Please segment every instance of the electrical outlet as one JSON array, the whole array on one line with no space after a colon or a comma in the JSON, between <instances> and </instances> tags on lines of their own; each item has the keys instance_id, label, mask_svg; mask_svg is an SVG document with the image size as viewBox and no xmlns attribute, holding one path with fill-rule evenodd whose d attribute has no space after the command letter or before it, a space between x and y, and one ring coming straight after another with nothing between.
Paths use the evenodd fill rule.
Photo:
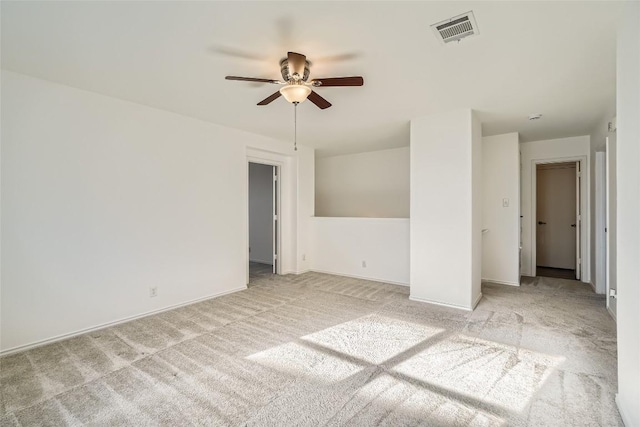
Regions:
<instances>
[{"instance_id":1,"label":"electrical outlet","mask_svg":"<svg viewBox=\"0 0 640 427\"><path fill-rule=\"evenodd\" d=\"M302 261L306 261L306 254L302 254Z\"/></svg>"},{"instance_id":2,"label":"electrical outlet","mask_svg":"<svg viewBox=\"0 0 640 427\"><path fill-rule=\"evenodd\" d=\"M505 207L509 207L509 199L507 198L503 198L502 206Z\"/></svg>"},{"instance_id":3,"label":"electrical outlet","mask_svg":"<svg viewBox=\"0 0 640 427\"><path fill-rule=\"evenodd\" d=\"M155 286L149 288L149 293L150 297L156 297L157 295L157 287Z\"/></svg>"},{"instance_id":4,"label":"electrical outlet","mask_svg":"<svg viewBox=\"0 0 640 427\"><path fill-rule=\"evenodd\" d=\"M365 260L363 260L362 263L362 267L365 268L367 267L367 264Z\"/></svg>"}]
</instances>

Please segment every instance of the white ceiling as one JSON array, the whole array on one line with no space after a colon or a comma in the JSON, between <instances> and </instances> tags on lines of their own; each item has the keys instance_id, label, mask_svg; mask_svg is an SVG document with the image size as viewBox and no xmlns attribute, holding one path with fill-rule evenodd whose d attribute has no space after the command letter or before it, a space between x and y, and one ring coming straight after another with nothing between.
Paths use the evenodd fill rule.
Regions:
<instances>
[{"instance_id":1,"label":"white ceiling","mask_svg":"<svg viewBox=\"0 0 640 427\"><path fill-rule=\"evenodd\" d=\"M615 29L621 3L615 2L244 2L1 2L2 68L228 126L289 141L293 135L293 107L281 98L262 108L255 104L277 90L278 86L226 81L224 75L279 78L278 62L289 50L304 53L312 63L312 77L364 75L365 87L321 88L316 90L334 105L321 111L308 101L298 107L298 143L316 147L320 156L406 146L409 142L409 122L412 118L466 106L479 111L484 135L519 131L524 141L588 134L603 115L615 106ZM480 35L455 44L441 45L429 25L470 10L474 11ZM543 113L543 119L529 123L528 114Z\"/></svg>"}]
</instances>

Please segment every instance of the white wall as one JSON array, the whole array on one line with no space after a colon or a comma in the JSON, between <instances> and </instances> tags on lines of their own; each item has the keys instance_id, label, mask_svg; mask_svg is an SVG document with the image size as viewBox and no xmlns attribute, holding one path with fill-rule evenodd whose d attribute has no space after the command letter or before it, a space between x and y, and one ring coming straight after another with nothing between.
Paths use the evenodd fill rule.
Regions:
<instances>
[{"instance_id":1,"label":"white wall","mask_svg":"<svg viewBox=\"0 0 640 427\"><path fill-rule=\"evenodd\" d=\"M519 285L520 281L519 250L520 228L520 156L519 137L518 133L506 134L482 138L483 156L482 177L483 191L483 223L482 228L488 230L483 234L482 267L482 276L483 280L512 285ZM508 199L508 207L503 206L503 199Z\"/></svg>"},{"instance_id":2,"label":"white wall","mask_svg":"<svg viewBox=\"0 0 640 427\"><path fill-rule=\"evenodd\" d=\"M255 163L249 163L249 257L250 261L273 264L273 171L274 166Z\"/></svg>"},{"instance_id":3,"label":"white wall","mask_svg":"<svg viewBox=\"0 0 640 427\"><path fill-rule=\"evenodd\" d=\"M409 285L409 184L409 147L316 159L316 217L312 220L314 249L311 255L311 270L392 283Z\"/></svg>"},{"instance_id":4,"label":"white wall","mask_svg":"<svg viewBox=\"0 0 640 427\"><path fill-rule=\"evenodd\" d=\"M583 264L581 281L590 282L590 211L590 136L579 136L559 139L529 142L520 144L522 162L521 177L521 204L522 226L522 257L521 274L527 276L535 275L535 251L533 251L533 243L535 239L535 228L532 223L535 218L534 202L535 190L532 177L535 173L535 162L552 161L563 159L567 161L580 157L585 157L583 174L584 173L582 194L583 208L583 223L581 241L583 252L582 260Z\"/></svg>"},{"instance_id":5,"label":"white wall","mask_svg":"<svg viewBox=\"0 0 640 427\"><path fill-rule=\"evenodd\" d=\"M339 217L407 218L409 214L409 147L316 159L316 216Z\"/></svg>"},{"instance_id":6,"label":"white wall","mask_svg":"<svg viewBox=\"0 0 640 427\"><path fill-rule=\"evenodd\" d=\"M465 109L420 118L411 121L411 168L410 255L411 269L410 273L411 299L447 305L471 310L480 298L481 274L480 258L481 220L481 142L480 125L471 110Z\"/></svg>"},{"instance_id":7,"label":"white wall","mask_svg":"<svg viewBox=\"0 0 640 427\"><path fill-rule=\"evenodd\" d=\"M9 350L191 301L245 288L246 281L247 249L247 151L250 146L284 155L291 174L282 198L288 209L287 227L283 227L283 271L296 272L306 267L297 261L310 249L301 234L307 235L314 200L297 198L297 194L313 194L313 150L301 146L296 154L290 144L10 72L2 71L2 265L1 350ZM158 297L149 298L150 286L158 287Z\"/></svg>"},{"instance_id":8,"label":"white wall","mask_svg":"<svg viewBox=\"0 0 640 427\"><path fill-rule=\"evenodd\" d=\"M408 285L409 281L409 220L402 218L341 218L317 217L313 219L315 248L313 254L312 270L316 271L362 278L384 282Z\"/></svg>"},{"instance_id":9,"label":"white wall","mask_svg":"<svg viewBox=\"0 0 640 427\"><path fill-rule=\"evenodd\" d=\"M297 206L296 215L294 219L298 231L297 236L297 245L292 248L292 256L296 257L295 272L302 273L310 270L312 259L308 254L312 253L314 245L313 236L314 226L313 219L315 208L314 202L315 202L314 192L315 186L315 154L314 150L304 148L296 152L297 156L296 182L295 195L297 202ZM281 178L281 186L284 181Z\"/></svg>"},{"instance_id":10,"label":"white wall","mask_svg":"<svg viewBox=\"0 0 640 427\"><path fill-rule=\"evenodd\" d=\"M626 2L623 21L618 35L617 54L617 149L618 216L617 265L618 287L617 318L618 362L618 390L617 403L626 426L640 426L640 243L640 123L639 119L640 115L640 2Z\"/></svg>"}]
</instances>

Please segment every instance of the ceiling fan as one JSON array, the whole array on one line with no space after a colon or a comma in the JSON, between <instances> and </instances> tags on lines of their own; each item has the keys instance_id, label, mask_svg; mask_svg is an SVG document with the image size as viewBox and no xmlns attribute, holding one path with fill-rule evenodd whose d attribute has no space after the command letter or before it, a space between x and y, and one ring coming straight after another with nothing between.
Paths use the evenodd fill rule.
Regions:
<instances>
[{"instance_id":1,"label":"ceiling fan","mask_svg":"<svg viewBox=\"0 0 640 427\"><path fill-rule=\"evenodd\" d=\"M278 98L282 96L289 102L295 104L301 103L307 98L318 107L321 109L325 109L333 105L311 89L313 88L324 87L353 86L362 86L364 82L362 76L344 77L320 78L309 80L310 70L309 71L310 64L305 55L293 52L288 52L287 57L280 61L280 67L283 80L277 80L258 78L231 76L226 76L226 80L231 80L266 83L284 85L281 89L258 103L259 106L266 105Z\"/></svg>"}]
</instances>

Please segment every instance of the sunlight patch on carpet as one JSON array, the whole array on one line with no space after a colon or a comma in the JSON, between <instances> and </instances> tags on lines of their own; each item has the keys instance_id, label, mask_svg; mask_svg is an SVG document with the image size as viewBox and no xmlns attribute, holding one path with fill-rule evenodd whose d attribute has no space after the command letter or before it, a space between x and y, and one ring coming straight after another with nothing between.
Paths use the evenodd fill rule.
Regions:
<instances>
[{"instance_id":1,"label":"sunlight patch on carpet","mask_svg":"<svg viewBox=\"0 0 640 427\"><path fill-rule=\"evenodd\" d=\"M289 342L246 357L247 359L286 374L298 377L307 377L322 383L330 384L344 380L362 370L362 365L357 364L299 344L294 342Z\"/></svg>"},{"instance_id":2,"label":"sunlight patch on carpet","mask_svg":"<svg viewBox=\"0 0 640 427\"><path fill-rule=\"evenodd\" d=\"M373 364L380 364L400 354L418 344L441 333L443 329L395 319L376 314L366 316L302 337L301 339L367 362Z\"/></svg>"},{"instance_id":3,"label":"sunlight patch on carpet","mask_svg":"<svg viewBox=\"0 0 640 427\"><path fill-rule=\"evenodd\" d=\"M564 357L547 355L529 351L521 351L511 346L466 336L458 335L448 340L437 343L396 366L392 371L459 396L517 413L523 410L554 370L564 361Z\"/></svg>"}]
</instances>

